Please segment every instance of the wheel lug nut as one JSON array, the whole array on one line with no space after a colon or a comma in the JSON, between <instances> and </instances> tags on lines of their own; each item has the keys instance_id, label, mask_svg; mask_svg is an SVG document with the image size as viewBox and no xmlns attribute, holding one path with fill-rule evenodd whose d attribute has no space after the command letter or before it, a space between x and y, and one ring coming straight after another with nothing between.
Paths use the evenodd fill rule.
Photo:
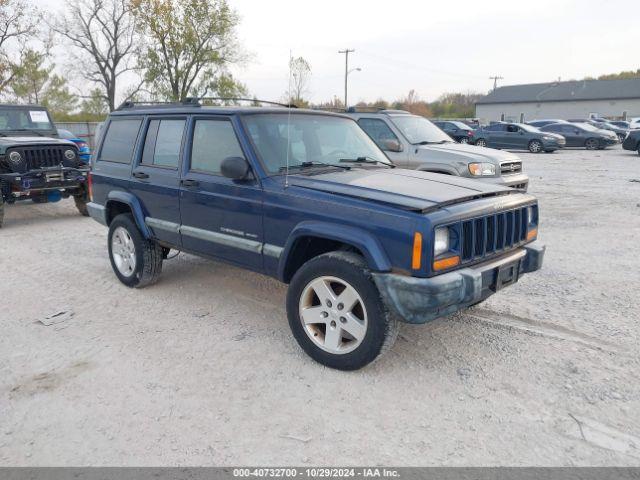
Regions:
<instances>
[{"instance_id":1,"label":"wheel lug nut","mask_svg":"<svg viewBox=\"0 0 640 480\"><path fill-rule=\"evenodd\" d=\"M336 327L336 323L335 321L331 321L330 326L334 328Z\"/></svg>"},{"instance_id":2,"label":"wheel lug nut","mask_svg":"<svg viewBox=\"0 0 640 480\"><path fill-rule=\"evenodd\" d=\"M332 302L329 300L327 300L326 304L330 309L332 306Z\"/></svg>"},{"instance_id":3,"label":"wheel lug nut","mask_svg":"<svg viewBox=\"0 0 640 480\"><path fill-rule=\"evenodd\" d=\"M327 318L328 317L328 313L323 311L321 314L321 315L323 318Z\"/></svg>"},{"instance_id":4,"label":"wheel lug nut","mask_svg":"<svg viewBox=\"0 0 640 480\"><path fill-rule=\"evenodd\" d=\"M346 318L344 317L340 317L340 322L344 324L345 323L347 322Z\"/></svg>"},{"instance_id":5,"label":"wheel lug nut","mask_svg":"<svg viewBox=\"0 0 640 480\"><path fill-rule=\"evenodd\" d=\"M340 303L337 305L337 309L339 310L343 310L344 306L342 303Z\"/></svg>"}]
</instances>

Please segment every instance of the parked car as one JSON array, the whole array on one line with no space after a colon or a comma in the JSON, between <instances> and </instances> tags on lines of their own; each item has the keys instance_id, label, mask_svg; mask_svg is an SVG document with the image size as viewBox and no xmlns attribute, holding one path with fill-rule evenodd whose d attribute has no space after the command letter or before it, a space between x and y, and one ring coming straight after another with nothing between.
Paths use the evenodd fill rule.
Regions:
<instances>
[{"instance_id":1,"label":"parked car","mask_svg":"<svg viewBox=\"0 0 640 480\"><path fill-rule=\"evenodd\" d=\"M606 121L600 121L593 119L570 119L569 122L574 123L588 124L598 129L608 132L610 136L614 135L618 143L622 143L626 137L629 131L628 129L624 129L611 124Z\"/></svg>"},{"instance_id":2,"label":"parked car","mask_svg":"<svg viewBox=\"0 0 640 480\"><path fill-rule=\"evenodd\" d=\"M589 150L603 149L607 147L618 143L617 137L606 130L599 129L587 123L559 123L545 126L541 128L541 131L559 134L565 137L567 147L583 147Z\"/></svg>"},{"instance_id":3,"label":"parked car","mask_svg":"<svg viewBox=\"0 0 640 480\"><path fill-rule=\"evenodd\" d=\"M540 128L544 126L556 123L569 123L565 120L559 119L546 119L544 120L535 120L527 122L526 123L537 128Z\"/></svg>"},{"instance_id":4,"label":"parked car","mask_svg":"<svg viewBox=\"0 0 640 480\"><path fill-rule=\"evenodd\" d=\"M539 222L537 201L534 196L506 187L394 167L371 139L347 116L318 111L251 107L203 107L192 101L187 105L157 107L128 104L110 115L99 147L92 159L92 200L88 207L92 217L108 227L107 247L112 268L118 280L128 287L142 287L157 281L169 248L218 259L274 277L289 285L286 303L289 325L298 343L314 360L333 368L352 370L365 366L392 346L398 331L397 319L420 324L477 303L529 273L541 268L545 248L535 243Z\"/></svg>"},{"instance_id":5,"label":"parked car","mask_svg":"<svg viewBox=\"0 0 640 480\"><path fill-rule=\"evenodd\" d=\"M390 160L399 167L465 177L525 190L528 186L528 176L523 173L522 161L516 155L491 149L484 149L470 145L458 144L427 119L400 110L385 110L373 112L360 112L352 111L348 113L369 136L387 155Z\"/></svg>"},{"instance_id":6,"label":"parked car","mask_svg":"<svg viewBox=\"0 0 640 480\"><path fill-rule=\"evenodd\" d=\"M75 143L78 148L80 158L84 163L89 164L91 155L90 148L87 142L81 139L76 135L70 131L65 129L59 129L58 127L57 131L60 138L66 139L71 141Z\"/></svg>"},{"instance_id":7,"label":"parked car","mask_svg":"<svg viewBox=\"0 0 640 480\"><path fill-rule=\"evenodd\" d=\"M535 127L526 124L514 123L497 122L477 130L474 135L474 144L477 146L510 149L517 149L528 150L532 153L551 152L564 147L566 142L563 136L555 134L543 132Z\"/></svg>"},{"instance_id":8,"label":"parked car","mask_svg":"<svg viewBox=\"0 0 640 480\"><path fill-rule=\"evenodd\" d=\"M611 124L624 129L629 130L631 129L631 125L629 122L623 121L610 121Z\"/></svg>"},{"instance_id":9,"label":"parked car","mask_svg":"<svg viewBox=\"0 0 640 480\"><path fill-rule=\"evenodd\" d=\"M630 127L630 129L640 129L640 117L636 117L629 119Z\"/></svg>"},{"instance_id":10,"label":"parked car","mask_svg":"<svg viewBox=\"0 0 640 480\"><path fill-rule=\"evenodd\" d=\"M457 142L464 144L470 143L474 133L474 129L462 122L456 121L434 121L433 123L437 126Z\"/></svg>"},{"instance_id":11,"label":"parked car","mask_svg":"<svg viewBox=\"0 0 640 480\"><path fill-rule=\"evenodd\" d=\"M0 228L3 222L5 205L25 200L32 200L37 203L55 202L63 198L73 197L78 211L84 215L88 215L86 207L87 197L86 180L89 168L80 161L78 148L73 142L58 138L58 133L46 108L35 105L15 105L1 104L0 109Z\"/></svg>"},{"instance_id":12,"label":"parked car","mask_svg":"<svg viewBox=\"0 0 640 480\"><path fill-rule=\"evenodd\" d=\"M627 150L636 151L640 154L640 130L632 130L629 134L625 140L622 145L623 149Z\"/></svg>"}]
</instances>

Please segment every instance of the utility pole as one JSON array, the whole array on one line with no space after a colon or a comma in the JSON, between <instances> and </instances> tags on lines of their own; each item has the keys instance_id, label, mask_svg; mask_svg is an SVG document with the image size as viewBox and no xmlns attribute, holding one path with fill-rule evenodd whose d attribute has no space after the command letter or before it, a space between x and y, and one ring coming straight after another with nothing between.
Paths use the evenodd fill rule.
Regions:
<instances>
[{"instance_id":1,"label":"utility pole","mask_svg":"<svg viewBox=\"0 0 640 480\"><path fill-rule=\"evenodd\" d=\"M349 73L348 63L349 53L352 53L356 51L353 49L348 49L347 47L347 49L339 51L338 53L343 54L345 54L345 92L344 97L345 111L348 107L348 76L350 72Z\"/></svg>"},{"instance_id":2,"label":"utility pole","mask_svg":"<svg viewBox=\"0 0 640 480\"><path fill-rule=\"evenodd\" d=\"M499 76L496 75L488 78L494 80L494 85L493 90L495 91L497 88L497 81L503 79L503 77Z\"/></svg>"}]
</instances>

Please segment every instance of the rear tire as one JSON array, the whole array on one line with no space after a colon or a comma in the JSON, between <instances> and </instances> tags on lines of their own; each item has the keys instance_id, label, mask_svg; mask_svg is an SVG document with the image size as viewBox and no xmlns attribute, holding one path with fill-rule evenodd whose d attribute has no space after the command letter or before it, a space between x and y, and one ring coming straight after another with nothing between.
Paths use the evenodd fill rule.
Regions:
<instances>
[{"instance_id":1,"label":"rear tire","mask_svg":"<svg viewBox=\"0 0 640 480\"><path fill-rule=\"evenodd\" d=\"M460 137L459 143L462 144L467 144L469 143L469 139L466 137L462 137L461 139Z\"/></svg>"},{"instance_id":2,"label":"rear tire","mask_svg":"<svg viewBox=\"0 0 640 480\"><path fill-rule=\"evenodd\" d=\"M141 288L157 282L162 270L163 253L162 247L152 240L145 239L136 224L131 214L120 214L110 223L108 237L108 248L110 261L114 272L119 280L128 287L135 288Z\"/></svg>"},{"instance_id":3,"label":"rear tire","mask_svg":"<svg viewBox=\"0 0 640 480\"><path fill-rule=\"evenodd\" d=\"M89 215L87 204L88 203L86 198L83 194L82 196L74 196L74 199L75 205L77 209L82 216L88 217Z\"/></svg>"},{"instance_id":4,"label":"rear tire","mask_svg":"<svg viewBox=\"0 0 640 480\"><path fill-rule=\"evenodd\" d=\"M537 140L534 139L529 142L528 147L529 151L532 153L539 153L543 151L543 145L541 141Z\"/></svg>"},{"instance_id":5,"label":"rear tire","mask_svg":"<svg viewBox=\"0 0 640 480\"><path fill-rule=\"evenodd\" d=\"M399 322L389 314L363 258L355 253L339 251L321 255L306 262L294 275L287 293L287 313L291 330L300 347L314 360L328 367L343 370L354 370L359 369L374 361L392 346L398 336Z\"/></svg>"}]
</instances>

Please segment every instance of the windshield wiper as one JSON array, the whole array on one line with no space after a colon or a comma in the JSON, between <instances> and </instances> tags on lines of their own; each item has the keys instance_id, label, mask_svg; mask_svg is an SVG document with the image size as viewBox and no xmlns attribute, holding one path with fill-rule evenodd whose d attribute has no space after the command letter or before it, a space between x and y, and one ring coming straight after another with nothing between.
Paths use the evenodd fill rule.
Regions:
<instances>
[{"instance_id":1,"label":"windshield wiper","mask_svg":"<svg viewBox=\"0 0 640 480\"><path fill-rule=\"evenodd\" d=\"M315 161L306 161L299 164L295 164L287 166L283 166L279 168L279 172L286 171L288 167L288 170L298 170L316 167L322 166L327 167L334 167L342 169L348 170L352 167L343 165L327 163Z\"/></svg>"},{"instance_id":2,"label":"windshield wiper","mask_svg":"<svg viewBox=\"0 0 640 480\"><path fill-rule=\"evenodd\" d=\"M371 157L365 156L361 156L356 158L344 158L339 160L340 162L353 163L373 163L373 164L377 163L385 165L395 169L395 165L389 163L384 161L375 159Z\"/></svg>"}]
</instances>

